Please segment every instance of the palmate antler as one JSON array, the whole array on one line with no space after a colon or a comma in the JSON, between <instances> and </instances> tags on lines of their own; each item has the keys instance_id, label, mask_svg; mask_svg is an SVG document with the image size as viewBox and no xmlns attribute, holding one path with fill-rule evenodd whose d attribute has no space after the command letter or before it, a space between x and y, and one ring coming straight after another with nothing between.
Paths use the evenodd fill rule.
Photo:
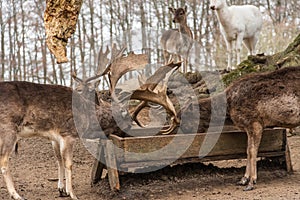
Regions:
<instances>
[{"instance_id":1,"label":"palmate antler","mask_svg":"<svg viewBox=\"0 0 300 200\"><path fill-rule=\"evenodd\" d=\"M112 47L111 51L108 50L110 49L107 47L104 53L102 45L98 54L98 66L97 73L96 75L83 80L83 79L78 78L76 73L72 73L72 77L79 85L77 88L77 90L83 90L87 89L91 81L95 80L101 77L110 73L111 71L111 67L114 62L122 57L124 52L126 51L126 48L124 47L120 49L122 50L118 50L115 44ZM109 53L111 53L111 59L108 59L107 57Z\"/></svg>"},{"instance_id":2,"label":"palmate antler","mask_svg":"<svg viewBox=\"0 0 300 200\"><path fill-rule=\"evenodd\" d=\"M162 134L167 134L171 132L176 128L179 123L175 109L172 103L168 97L166 92L167 88L166 81L172 73L174 71L180 67L182 63L170 63L166 65L162 66L151 76L150 76L140 88L132 92L130 98L142 101L137 107L133 113L132 118L139 126L143 126L137 119L138 114L144 107L148 106L148 102L152 102L158 104L162 106L166 109L167 113L171 115L171 124L169 128L161 131ZM142 69L145 64L148 60L147 56L142 54L139 55L131 54L127 57L122 57L116 62L111 65L110 73L109 74L111 86L111 93L113 98L118 100L115 94L115 88L117 83L121 76L128 72L137 69ZM161 84L164 80L165 78L165 83Z\"/></svg>"},{"instance_id":3,"label":"palmate antler","mask_svg":"<svg viewBox=\"0 0 300 200\"><path fill-rule=\"evenodd\" d=\"M130 98L142 101L133 113L132 119L137 122L137 124L141 125L137 119L138 113L150 102L163 106L169 115L171 115L171 123L170 127L161 131L162 134L167 134L172 132L177 126L179 122L175 109L172 103L168 97L166 92L167 88L166 82L162 85L163 79L168 80L170 74L181 66L181 63L169 63L168 65L162 66L151 76L150 76L140 88L132 92ZM106 69L101 73L93 77L83 80L80 79L73 74L73 78L81 83L80 85L86 86L89 82L107 74L109 78L110 86L110 91L112 99L116 102L120 104L120 100L116 97L115 91L117 83L121 77L125 74L130 71L143 69L148 63L148 56L144 54L138 54L130 53L126 56L124 56L125 48L123 48L119 51L114 53L114 56L111 60L107 65Z\"/></svg>"},{"instance_id":4,"label":"palmate antler","mask_svg":"<svg viewBox=\"0 0 300 200\"><path fill-rule=\"evenodd\" d=\"M164 134L168 134L172 132L176 128L179 123L179 120L173 104L167 95L167 82L171 74L181 66L181 62L177 63L170 63L166 65L160 67L153 75L149 77L141 87L137 90L135 90L131 96L131 99L143 100L136 108L132 115L133 120L136 121L139 126L143 126L137 119L139 112L144 108L148 106L148 102L152 102L158 104L162 106L166 109L167 113L171 115L171 124L169 128L163 130L162 129L160 133ZM161 82L165 82L162 85Z\"/></svg>"},{"instance_id":5,"label":"palmate antler","mask_svg":"<svg viewBox=\"0 0 300 200\"><path fill-rule=\"evenodd\" d=\"M108 73L110 84L110 90L112 97L115 101L120 101L116 98L115 94L115 90L117 83L121 77L125 74L130 71L144 69L145 67L148 63L148 56L145 54L139 54L129 53L129 55L125 57L120 57L116 59L115 60L109 67L110 67L109 73Z\"/></svg>"}]
</instances>

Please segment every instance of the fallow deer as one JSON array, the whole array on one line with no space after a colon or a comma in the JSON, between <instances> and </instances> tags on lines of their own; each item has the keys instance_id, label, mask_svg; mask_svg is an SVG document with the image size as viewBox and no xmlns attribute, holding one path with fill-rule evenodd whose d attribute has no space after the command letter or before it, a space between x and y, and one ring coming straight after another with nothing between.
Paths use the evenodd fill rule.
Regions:
<instances>
[{"instance_id":1,"label":"fallow deer","mask_svg":"<svg viewBox=\"0 0 300 200\"><path fill-rule=\"evenodd\" d=\"M164 60L165 64L175 60L174 57L178 57L180 61L182 56L183 58L184 63L183 64L183 72L185 73L187 72L188 62L188 58L190 50L192 46L193 35L192 32L187 23L187 6L183 7L185 8L179 8L177 9L169 7L169 11L174 15L173 22L179 24L179 28L177 29L171 29L164 32L161 38L160 43L163 50Z\"/></svg>"},{"instance_id":2,"label":"fallow deer","mask_svg":"<svg viewBox=\"0 0 300 200\"><path fill-rule=\"evenodd\" d=\"M208 127L210 120L213 120L221 125L224 121L224 118L231 119L235 126L246 132L248 137L247 156L247 162L246 171L244 177L240 180L239 184L247 186L244 190L252 190L257 179L257 171L256 162L258 150L262 136L263 129L267 127L277 127L292 128L300 125L300 67L287 67L276 71L249 75L234 82L221 93L210 98L199 99L198 103L190 103L181 111L186 115L192 119L194 117L189 114L194 109L199 107L200 113L200 118L197 124L200 124L199 129L202 131ZM190 124L185 124L180 127L186 132L195 125L191 119ZM211 118L213 109L216 114L216 119ZM227 107L222 107L224 98L227 103ZM213 107L212 102L215 102ZM224 117L222 119L222 112Z\"/></svg>"},{"instance_id":3,"label":"fallow deer","mask_svg":"<svg viewBox=\"0 0 300 200\"><path fill-rule=\"evenodd\" d=\"M238 65L240 62L240 54L242 47L242 43L244 43L250 55L255 55L255 46L258 41L260 33L262 28L263 22L263 17L258 7L251 5L243 5L235 6L237 5L229 6L227 5L226 0L210 0L210 8L215 11L220 25L221 32L226 43L228 60L227 63L227 70L231 70L235 68L232 65L232 52L236 53L236 61Z\"/></svg>"},{"instance_id":4,"label":"fallow deer","mask_svg":"<svg viewBox=\"0 0 300 200\"><path fill-rule=\"evenodd\" d=\"M17 192L14 186L8 165L9 157L16 145L19 138L24 137L32 137L34 136L47 138L51 141L58 161L59 171L58 188L61 196L69 196L73 199L77 199L72 187L72 163L73 145L77 137L88 138L99 138L104 137L109 134L122 134L131 127L131 120L127 111L121 108L117 108L113 109L111 103L103 101L97 94L94 89L90 90L87 83L105 74L110 74L111 90L114 94L115 85L121 76L128 71L142 67L139 65L146 65L148 60L144 55L132 55L125 57L120 57L111 62L103 74L84 80L74 77L82 86L79 92L68 87L56 85L49 85L15 81L9 82L0 82L0 167L9 193L12 198L18 200L25 200ZM166 95L161 92L156 93L146 85L145 88L139 89L133 92L132 98L139 99L160 104L177 120L177 116L173 108L166 99ZM66 178L66 184L64 187L64 178ZM164 68L169 68L169 66L161 66ZM116 118L119 119L116 123Z\"/></svg>"}]
</instances>

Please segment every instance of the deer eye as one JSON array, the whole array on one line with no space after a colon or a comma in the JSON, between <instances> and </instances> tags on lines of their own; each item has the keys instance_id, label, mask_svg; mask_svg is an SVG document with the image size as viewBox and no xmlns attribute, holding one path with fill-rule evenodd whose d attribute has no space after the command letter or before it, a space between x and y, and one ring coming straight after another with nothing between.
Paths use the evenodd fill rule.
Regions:
<instances>
[{"instance_id":1,"label":"deer eye","mask_svg":"<svg viewBox=\"0 0 300 200\"><path fill-rule=\"evenodd\" d=\"M122 117L125 118L127 116L128 112L126 110L122 110L121 113Z\"/></svg>"}]
</instances>

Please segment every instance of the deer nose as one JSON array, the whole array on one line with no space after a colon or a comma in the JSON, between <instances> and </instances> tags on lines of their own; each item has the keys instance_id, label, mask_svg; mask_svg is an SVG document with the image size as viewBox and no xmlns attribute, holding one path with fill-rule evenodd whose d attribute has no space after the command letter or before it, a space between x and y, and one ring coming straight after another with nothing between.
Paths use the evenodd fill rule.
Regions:
<instances>
[{"instance_id":1,"label":"deer nose","mask_svg":"<svg viewBox=\"0 0 300 200\"><path fill-rule=\"evenodd\" d=\"M215 6L211 6L209 7L213 10L215 10Z\"/></svg>"}]
</instances>

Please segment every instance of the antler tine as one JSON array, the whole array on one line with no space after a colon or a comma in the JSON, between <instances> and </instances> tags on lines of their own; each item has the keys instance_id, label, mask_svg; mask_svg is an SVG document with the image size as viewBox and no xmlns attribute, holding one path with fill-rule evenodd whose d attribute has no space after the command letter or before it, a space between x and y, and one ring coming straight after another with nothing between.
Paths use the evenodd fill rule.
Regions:
<instances>
[{"instance_id":1,"label":"antler tine","mask_svg":"<svg viewBox=\"0 0 300 200\"><path fill-rule=\"evenodd\" d=\"M109 53L110 53L109 48L107 45L106 48L105 52L103 52L103 46L101 46L99 51L98 54L98 61L97 74L101 74L101 70L102 72L104 68L105 70L108 65L110 60L108 57L107 57Z\"/></svg>"},{"instance_id":2,"label":"antler tine","mask_svg":"<svg viewBox=\"0 0 300 200\"><path fill-rule=\"evenodd\" d=\"M169 76L166 75L171 71L173 72L168 75L170 75L171 74L180 67L182 62L174 63L172 62L168 64L160 67L156 72L145 81L145 84L141 86L141 90L145 90L153 91L156 89L158 90L157 85L158 87L159 82L160 82L164 79L169 79ZM140 111L144 108L148 106L148 101L143 101L142 101L136 108L132 114L132 119L141 127L145 127L143 124L138 121L137 117ZM167 104L170 110L175 110L175 109L173 105L170 101L165 92L165 95L167 99L167 101L169 101ZM165 84L162 89L166 91L166 85L167 81L166 80ZM172 132L177 125L173 128L170 128ZM176 114L175 112L173 113L171 111L171 114ZM167 135L170 132L166 132ZM149 101L150 102L151 102L151 98ZM165 109L167 110L166 106ZM159 101L158 104L160 104Z\"/></svg>"},{"instance_id":3,"label":"antler tine","mask_svg":"<svg viewBox=\"0 0 300 200\"><path fill-rule=\"evenodd\" d=\"M110 90L111 94L115 101L118 101L115 94L115 88L117 83L122 76L126 73L133 70L143 69L148 63L148 56L145 54L137 54L131 53L127 56L122 56L125 50L118 52L117 58L113 61L109 67L110 67L109 79L110 83Z\"/></svg>"},{"instance_id":4,"label":"antler tine","mask_svg":"<svg viewBox=\"0 0 300 200\"><path fill-rule=\"evenodd\" d=\"M172 103L168 97L167 97L165 89L164 91L160 91L157 93L154 92L147 89L147 90L135 90L131 97L133 99L142 100L146 102L151 102L162 105L166 110L172 117L172 123L170 127L165 131L160 132L164 134L168 134L170 133L176 128L179 123L179 119L178 118L174 107Z\"/></svg>"},{"instance_id":5,"label":"antler tine","mask_svg":"<svg viewBox=\"0 0 300 200\"><path fill-rule=\"evenodd\" d=\"M77 74L74 72L73 71L71 75L74 80L80 83L83 83L83 80L77 77Z\"/></svg>"},{"instance_id":6,"label":"antler tine","mask_svg":"<svg viewBox=\"0 0 300 200\"><path fill-rule=\"evenodd\" d=\"M107 73L106 70L102 73L91 77L90 77L84 80L85 83L89 83L91 81L99 78L103 76Z\"/></svg>"},{"instance_id":7,"label":"antler tine","mask_svg":"<svg viewBox=\"0 0 300 200\"><path fill-rule=\"evenodd\" d=\"M131 115L132 120L134 120L137 124L139 126L143 128L146 127L145 125L140 122L137 118L138 115L140 111L144 108L148 106L148 102L146 101L142 101L135 109L133 113Z\"/></svg>"},{"instance_id":8,"label":"antler tine","mask_svg":"<svg viewBox=\"0 0 300 200\"><path fill-rule=\"evenodd\" d=\"M86 84L107 74L111 71L111 66L114 60L121 56L127 48L122 48L118 53L117 51L116 57L112 59L109 63L104 61L107 56L109 53L108 46L103 54L103 47L101 46L99 53L99 60L102 60L104 64L101 65L108 65L102 73L99 73L99 68L98 71L97 75L90 77L84 80L81 79L77 77L78 76L74 73L72 73L72 77L75 78L73 79L83 84Z\"/></svg>"}]
</instances>

